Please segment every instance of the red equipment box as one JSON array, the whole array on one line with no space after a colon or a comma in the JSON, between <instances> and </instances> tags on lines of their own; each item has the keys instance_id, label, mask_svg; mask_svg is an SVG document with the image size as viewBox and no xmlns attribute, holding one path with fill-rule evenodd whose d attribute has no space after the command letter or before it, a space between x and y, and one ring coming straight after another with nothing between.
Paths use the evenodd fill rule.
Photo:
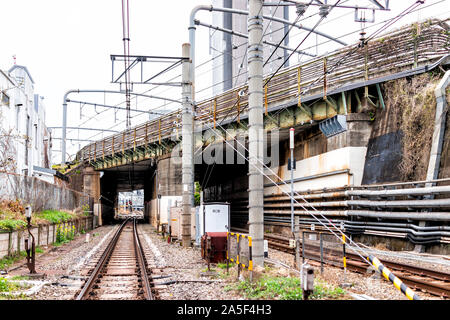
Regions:
<instances>
[{"instance_id":1,"label":"red equipment box","mask_svg":"<svg viewBox=\"0 0 450 320\"><path fill-rule=\"evenodd\" d=\"M208 232L202 236L201 241L201 253L203 259L208 260L208 238L210 238L211 247L209 251L209 257L211 263L217 263L226 261L227 239L227 232Z\"/></svg>"}]
</instances>

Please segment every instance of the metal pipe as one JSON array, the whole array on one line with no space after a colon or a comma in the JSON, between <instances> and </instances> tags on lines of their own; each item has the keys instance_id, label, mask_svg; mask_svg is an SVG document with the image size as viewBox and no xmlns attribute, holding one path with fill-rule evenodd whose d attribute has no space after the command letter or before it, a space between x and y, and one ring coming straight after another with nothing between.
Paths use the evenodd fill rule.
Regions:
<instances>
[{"instance_id":1,"label":"metal pipe","mask_svg":"<svg viewBox=\"0 0 450 320\"><path fill-rule=\"evenodd\" d=\"M428 195L433 194L433 195L446 193L450 193L450 186L435 186L437 187L414 188L400 189L388 190L390 189L380 190L354 190L342 191L330 192L311 194L307 194L299 196L296 196L296 199L312 199L331 198L348 197L352 196L373 197L384 197L403 196L414 195L412 196ZM265 201L277 201L285 199L289 199L289 197L283 196L277 197L266 197Z\"/></svg>"},{"instance_id":2,"label":"metal pipe","mask_svg":"<svg viewBox=\"0 0 450 320\"><path fill-rule=\"evenodd\" d=\"M227 33L240 37L248 39L248 36L244 34L236 32L232 30L223 28L202 22L198 20L195 20L195 24L226 33ZM283 45L281 45L271 42L263 40L262 42L265 44L272 46L281 48L291 52L293 51L298 53L299 54L303 54L312 57L316 57L316 55L315 54L311 54L300 50L296 50Z\"/></svg>"},{"instance_id":3,"label":"metal pipe","mask_svg":"<svg viewBox=\"0 0 450 320\"><path fill-rule=\"evenodd\" d=\"M101 131L117 133L120 131L108 129L89 128L81 127L67 127L66 125L66 129L86 130L95 131ZM48 127L46 128L55 129L60 129L64 128L60 126L58 127Z\"/></svg>"}]
</instances>

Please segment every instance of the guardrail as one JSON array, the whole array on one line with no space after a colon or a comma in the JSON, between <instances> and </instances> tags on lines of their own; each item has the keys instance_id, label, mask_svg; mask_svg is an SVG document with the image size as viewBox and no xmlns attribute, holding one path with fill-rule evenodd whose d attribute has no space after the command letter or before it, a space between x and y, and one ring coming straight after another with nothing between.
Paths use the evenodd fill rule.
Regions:
<instances>
[{"instance_id":1,"label":"guardrail","mask_svg":"<svg viewBox=\"0 0 450 320\"><path fill-rule=\"evenodd\" d=\"M229 271L229 263L231 262L238 266L238 272L237 276L239 279L240 275L241 267L245 269L245 268L249 270L250 274L250 281L252 281L253 273L252 247L252 237L244 234L235 233L231 232L227 232L227 251L226 255L227 261L227 274ZM241 249L242 249L240 238L247 239L248 243L248 263L246 264L242 263L242 253ZM232 242L231 244L232 239L236 239L236 258L231 258L232 250Z\"/></svg>"},{"instance_id":2,"label":"guardrail","mask_svg":"<svg viewBox=\"0 0 450 320\"><path fill-rule=\"evenodd\" d=\"M276 74L264 89L264 103L266 116L272 107L286 103L298 105L304 112L308 113L308 109L302 103L318 94L325 99L335 89L357 82L366 81L413 68L425 63L437 60L448 53L448 27L438 19L423 24L419 36L415 25L406 27L369 42L364 48L349 54L354 46L347 47L322 57L315 58L305 63L287 68ZM151 144L161 144L175 133L181 134L181 109L166 115L90 144L81 149L78 153L77 158L88 162L100 160L120 154ZM248 96L238 94L246 91L247 83L209 99L203 100L195 105L195 122L204 126L216 127L216 123L226 118L233 119L238 123L247 117L245 109L248 105ZM272 75L267 75L265 81Z\"/></svg>"}]
</instances>

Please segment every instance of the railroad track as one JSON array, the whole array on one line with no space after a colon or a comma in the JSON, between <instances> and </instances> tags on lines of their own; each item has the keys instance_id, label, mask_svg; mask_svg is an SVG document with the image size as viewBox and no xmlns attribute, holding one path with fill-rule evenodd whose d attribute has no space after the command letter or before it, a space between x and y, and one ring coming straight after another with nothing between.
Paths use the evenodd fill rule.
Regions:
<instances>
[{"instance_id":1,"label":"railroad track","mask_svg":"<svg viewBox=\"0 0 450 320\"><path fill-rule=\"evenodd\" d=\"M379 260L407 285L413 289L422 291L427 293L445 298L450 298L450 273L443 272L436 270L421 267L404 263L394 262L383 259ZM295 254L294 249L289 247L289 239L279 235L267 235L266 233L265 238L268 242L269 247L278 250L292 254ZM343 268L342 259L342 250L331 248L324 248L323 253L323 263ZM361 261L361 257L355 254L347 252L347 269L360 273L366 273L369 267L367 263ZM320 249L319 245L308 244L305 247L305 257L316 262L320 262ZM300 255L303 249L300 246Z\"/></svg>"},{"instance_id":2,"label":"railroad track","mask_svg":"<svg viewBox=\"0 0 450 320\"><path fill-rule=\"evenodd\" d=\"M101 255L96 265L90 272L88 278L80 290L74 298L77 300L152 300L156 298L152 282L143 250L139 238L136 219L127 219L122 223Z\"/></svg>"}]
</instances>

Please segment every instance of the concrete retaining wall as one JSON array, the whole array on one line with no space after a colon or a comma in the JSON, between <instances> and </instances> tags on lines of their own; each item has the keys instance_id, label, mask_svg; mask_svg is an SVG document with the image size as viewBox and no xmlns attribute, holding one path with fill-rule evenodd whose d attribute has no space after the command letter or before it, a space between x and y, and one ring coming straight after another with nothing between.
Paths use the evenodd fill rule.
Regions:
<instances>
[{"instance_id":1,"label":"concrete retaining wall","mask_svg":"<svg viewBox=\"0 0 450 320\"><path fill-rule=\"evenodd\" d=\"M14 254L25 250L25 239L28 238L29 234L27 230L20 230L18 231L0 232L0 258ZM35 238L35 244L43 246L54 243L56 239L56 235L58 224L48 224L46 225L39 225L38 227L34 227L30 229L31 232ZM65 222L66 226L75 226L76 231L79 232L83 230L86 231L93 229L93 216L88 217L83 217L73 221ZM30 248L31 246L31 238L30 240Z\"/></svg>"},{"instance_id":2,"label":"concrete retaining wall","mask_svg":"<svg viewBox=\"0 0 450 320\"><path fill-rule=\"evenodd\" d=\"M34 177L30 177L9 173L0 173L0 199L16 200L17 199L21 200L23 204L30 204L34 211L39 211L51 209L59 210L64 209L69 210L73 210L87 204L92 208L92 199L86 194L69 189L53 184L44 181Z\"/></svg>"}]
</instances>

